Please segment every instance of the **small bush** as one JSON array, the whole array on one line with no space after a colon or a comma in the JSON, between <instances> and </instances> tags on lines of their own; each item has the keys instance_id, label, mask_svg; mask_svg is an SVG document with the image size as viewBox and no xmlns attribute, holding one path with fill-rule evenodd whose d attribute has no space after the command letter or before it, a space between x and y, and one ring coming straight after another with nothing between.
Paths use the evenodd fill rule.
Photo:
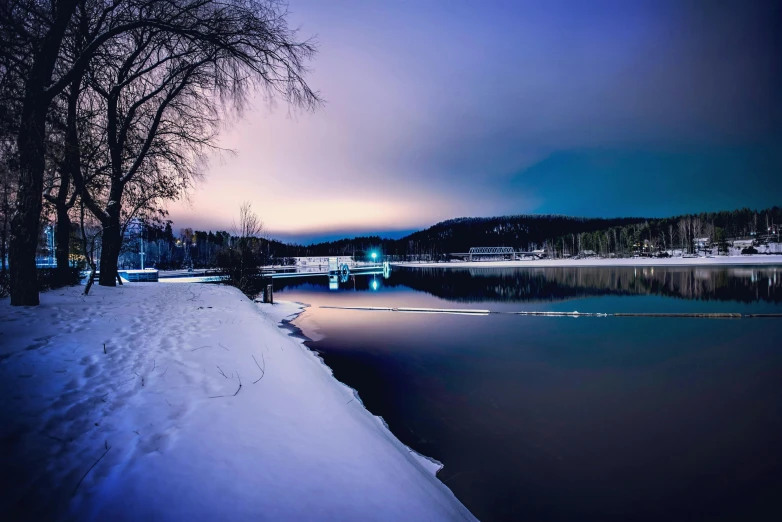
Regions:
<instances>
[{"instance_id":1,"label":"small bush","mask_svg":"<svg viewBox=\"0 0 782 522\"><path fill-rule=\"evenodd\" d=\"M37 272L38 284L39 291L43 291L55 288L59 288L65 286L72 286L80 284L82 277L80 268L71 267L64 278L60 278L56 269L52 268L39 268Z\"/></svg>"},{"instance_id":2,"label":"small bush","mask_svg":"<svg viewBox=\"0 0 782 522\"><path fill-rule=\"evenodd\" d=\"M758 254L759 252L758 250L751 246L741 250L741 254L744 255Z\"/></svg>"},{"instance_id":3,"label":"small bush","mask_svg":"<svg viewBox=\"0 0 782 522\"><path fill-rule=\"evenodd\" d=\"M252 299L256 298L262 290L264 283L264 278L257 259L248 250L230 249L218 254L217 259L217 263L220 270L223 275L227 276L225 283L236 287L246 295Z\"/></svg>"}]
</instances>

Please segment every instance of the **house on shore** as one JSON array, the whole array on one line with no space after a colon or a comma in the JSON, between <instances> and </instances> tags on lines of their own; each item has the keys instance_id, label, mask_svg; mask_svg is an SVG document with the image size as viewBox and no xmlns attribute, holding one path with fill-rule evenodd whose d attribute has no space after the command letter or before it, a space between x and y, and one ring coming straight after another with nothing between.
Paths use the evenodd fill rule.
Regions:
<instances>
[{"instance_id":1,"label":"house on shore","mask_svg":"<svg viewBox=\"0 0 782 522\"><path fill-rule=\"evenodd\" d=\"M754 240L752 239L743 239L739 240L734 240L732 243L733 248L741 249L746 248L752 247L754 244Z\"/></svg>"}]
</instances>

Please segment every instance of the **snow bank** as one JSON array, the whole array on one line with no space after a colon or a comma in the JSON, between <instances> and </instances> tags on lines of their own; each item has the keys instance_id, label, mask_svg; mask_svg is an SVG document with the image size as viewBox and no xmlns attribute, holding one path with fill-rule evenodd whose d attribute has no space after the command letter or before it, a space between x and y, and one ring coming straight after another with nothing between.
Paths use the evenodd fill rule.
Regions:
<instances>
[{"instance_id":1,"label":"snow bank","mask_svg":"<svg viewBox=\"0 0 782 522\"><path fill-rule=\"evenodd\" d=\"M475 519L434 475L439 465L415 454L396 439L355 397L352 390L336 381L319 359L276 324L299 310L293 304L256 305L234 289L215 285L132 283L116 289L95 287L89 297L81 297L79 287L42 294L40 308L11 308L7 299L0 302L0 429L2 473L0 519L149 520L467 520Z\"/></svg>"},{"instance_id":2,"label":"snow bank","mask_svg":"<svg viewBox=\"0 0 782 522\"><path fill-rule=\"evenodd\" d=\"M573 259L547 259L508 261L456 261L440 263L418 263L414 262L392 263L392 266L417 267L439 267L443 268L456 267L486 268L495 267L499 268L518 267L600 267L643 266L701 266L722 265L726 266L755 265L782 265L782 255L742 255L740 256L725 256L686 258L677 257L671 258L619 258L613 259L597 258Z\"/></svg>"}]
</instances>

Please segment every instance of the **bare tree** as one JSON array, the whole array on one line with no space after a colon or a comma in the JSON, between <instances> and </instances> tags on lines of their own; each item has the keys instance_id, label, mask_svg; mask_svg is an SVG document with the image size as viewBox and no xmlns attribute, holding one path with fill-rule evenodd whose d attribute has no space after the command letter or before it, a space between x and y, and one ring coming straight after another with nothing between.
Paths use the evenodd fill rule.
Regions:
<instances>
[{"instance_id":1,"label":"bare tree","mask_svg":"<svg viewBox=\"0 0 782 522\"><path fill-rule=\"evenodd\" d=\"M690 248L691 242L688 241L689 235L689 226L686 218L681 218L678 223L679 231L679 235L682 251L684 253L690 253Z\"/></svg>"},{"instance_id":2,"label":"bare tree","mask_svg":"<svg viewBox=\"0 0 782 522\"><path fill-rule=\"evenodd\" d=\"M79 0L61 0L57 2L45 2L17 0L3 5L3 14L1 18L4 51L2 55L3 69L16 80L12 90L21 98L18 113L13 115L18 153L18 191L16 199L16 211L12 219L10 245L11 305L37 305L39 301L35 264L35 255L40 228L45 160L46 119L51 101L62 89L51 90L51 82L63 37Z\"/></svg>"},{"instance_id":3,"label":"bare tree","mask_svg":"<svg viewBox=\"0 0 782 522\"><path fill-rule=\"evenodd\" d=\"M252 210L251 202L245 201L240 205L238 224L234 223L234 228L236 236L241 239L260 238L264 229L263 224L258 215Z\"/></svg>"},{"instance_id":4,"label":"bare tree","mask_svg":"<svg viewBox=\"0 0 782 522\"><path fill-rule=\"evenodd\" d=\"M9 164L11 161L11 148L9 142L0 142L0 295L4 295L8 288L7 256L8 248L9 228L12 205L12 195L15 191L15 185Z\"/></svg>"},{"instance_id":5,"label":"bare tree","mask_svg":"<svg viewBox=\"0 0 782 522\"><path fill-rule=\"evenodd\" d=\"M301 79L302 60L315 50L309 43L295 44L290 41L293 36L272 4L252 3L259 11L239 12L227 17L218 9L222 23L216 24L207 15L214 14L211 8L204 12L201 21L213 25L208 39L193 39L189 33L173 34L156 26L138 28L117 39L95 60L101 65L91 70L89 85L102 99L106 109L104 128L108 145L108 191L102 204L85 192L85 203L102 223L104 228L100 284L113 286L122 239L120 223L125 197L129 190L143 194L149 204L177 198L200 177L207 153L216 148L215 141L219 127L231 111L242 108L249 88L258 85L284 96L290 101L310 108L320 101Z\"/></svg>"},{"instance_id":6,"label":"bare tree","mask_svg":"<svg viewBox=\"0 0 782 522\"><path fill-rule=\"evenodd\" d=\"M88 295L91 288L94 282L97 269L95 258L96 243L99 239L101 229L99 223L88 223L88 220L94 221L94 217L90 220L90 215L86 212L83 204L79 206L80 214L80 235L84 252L90 271L89 277L85 288L84 295Z\"/></svg>"},{"instance_id":7,"label":"bare tree","mask_svg":"<svg viewBox=\"0 0 782 522\"><path fill-rule=\"evenodd\" d=\"M64 122L59 119L57 113L50 120L54 128L47 143L47 157L51 158L52 168L44 170L53 174L44 180L44 198L54 209L56 217L55 240L55 255L57 264L56 279L60 284L65 284L69 278L70 243L71 227L70 211L75 205L79 192L73 181L80 176L83 159L78 127L79 113L78 108L81 85L81 77L75 79L64 95Z\"/></svg>"},{"instance_id":8,"label":"bare tree","mask_svg":"<svg viewBox=\"0 0 782 522\"><path fill-rule=\"evenodd\" d=\"M222 252L218 259L218 263L231 284L237 287L246 294L254 297L260 289L261 278L259 267L263 262L263 223L253 210L249 202L243 202L239 210L239 221L234 223L234 235L228 248Z\"/></svg>"},{"instance_id":9,"label":"bare tree","mask_svg":"<svg viewBox=\"0 0 782 522\"><path fill-rule=\"evenodd\" d=\"M690 228L690 237L692 244L697 239L701 237L702 229L702 222L700 218L696 216L694 217L690 216L688 220Z\"/></svg>"},{"instance_id":10,"label":"bare tree","mask_svg":"<svg viewBox=\"0 0 782 522\"><path fill-rule=\"evenodd\" d=\"M315 53L311 42L296 42L296 33L287 27L285 7L273 0L60 0L54 3L43 0L10 0L2 5L0 21L3 49L0 55L0 86L11 84L7 91L17 94L19 110L10 115L19 153L17 207L13 220L10 245L12 305L38 305L35 275L35 246L42 207L47 117L52 101L89 68L97 72L95 61L102 59L101 66L110 65L106 72L121 80L106 91L106 134L119 138L109 145L113 183L109 188L108 201L97 215L108 224L102 256L108 265L101 268L101 284L114 284L120 232L118 226L122 193L137 171L152 172L161 166L146 159L156 140L161 119L169 118L172 101L188 90L206 99L212 97L212 107L241 109L251 88L259 87L298 106L315 107L319 97L304 83L304 62ZM133 133L142 139L127 149L121 138L123 121L133 121L137 113L147 118L148 125ZM130 91L139 94L145 108L118 104L122 117L121 121L109 106L127 92L129 73L135 73ZM70 60L63 59L63 42L68 34L80 34L84 41L79 54ZM159 78L160 67L178 73L158 91L149 84ZM74 24L74 12L82 10L89 24ZM126 163L130 152L140 153L134 161ZM85 184L79 179L73 179L80 193ZM183 149L173 147L168 161ZM177 136L174 131L160 133L170 138ZM92 203L87 206L94 212L101 206ZM164 47L166 40L176 43L174 47ZM200 143L200 147L210 146L210 139ZM129 42L137 45L126 54ZM129 57L132 68L123 69ZM140 45L150 37L152 45ZM154 67L144 72L145 64Z\"/></svg>"}]
</instances>

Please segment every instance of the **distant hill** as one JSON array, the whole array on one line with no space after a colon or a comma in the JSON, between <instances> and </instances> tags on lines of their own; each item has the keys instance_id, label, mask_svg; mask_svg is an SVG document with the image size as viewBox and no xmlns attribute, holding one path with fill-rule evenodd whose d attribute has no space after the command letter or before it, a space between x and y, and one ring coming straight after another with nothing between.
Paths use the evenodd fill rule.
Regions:
<instances>
[{"instance_id":1,"label":"distant hill","mask_svg":"<svg viewBox=\"0 0 782 522\"><path fill-rule=\"evenodd\" d=\"M724 248L730 238L753 238L761 242L779 237L782 220L782 210L779 206L757 211L746 208L736 210L684 215L662 218L627 217L621 218L588 218L557 215L516 215L493 217L464 217L444 221L396 240L382 239L376 236L360 237L310 245L306 247L296 247L296 252L304 252L308 255L360 255L371 249L380 249L386 255L412 256L423 255L440 257L444 254L466 252L472 247L486 246L490 247L507 246L526 251L545 247L548 253L554 256L569 255L587 250L601 254L632 255L642 244L648 249L660 250L678 248L692 253L696 248L696 238L708 238L711 243Z\"/></svg>"},{"instance_id":2,"label":"distant hill","mask_svg":"<svg viewBox=\"0 0 782 522\"><path fill-rule=\"evenodd\" d=\"M565 235L592 232L618 226L623 226L645 222L648 218L616 218L612 219L571 217L560 215L513 215L507 216L480 218L460 218L444 221L399 240L400 247L408 249L417 245L422 250L435 249L435 253L467 252L471 246L509 246L521 250L531 250L539 247L546 241Z\"/></svg>"},{"instance_id":3,"label":"distant hill","mask_svg":"<svg viewBox=\"0 0 782 522\"><path fill-rule=\"evenodd\" d=\"M550 241L563 235L589 233L613 227L644 223L648 218L583 218L558 215L512 215L508 216L477 218L465 217L447 220L397 240L383 239L376 236L360 237L310 245L302 248L310 255L344 255L375 248L382 249L383 253L392 255L435 254L465 252L474 246L510 246L520 250L529 250L541 247L546 240Z\"/></svg>"},{"instance_id":4,"label":"distant hill","mask_svg":"<svg viewBox=\"0 0 782 522\"><path fill-rule=\"evenodd\" d=\"M627 217L610 219L574 217L559 215L517 215L493 217L467 217L447 220L399 239L392 239L370 236L348 238L304 246L265 238L260 240L261 250L265 262L292 262L290 258L304 256L355 256L366 259L371 251L409 259L448 260L450 254L467 252L472 247L512 247L517 251L544 249L549 257L566 257L575 255L630 256L637 254L659 255L672 250L727 253L735 240L740 239L763 251L770 251L772 243L779 243L782 232L782 207L759 210L746 208L729 211L682 215L664 218ZM157 267L178 268L183 266L214 267L217 255L234 239L229 232L206 232L183 229L180 239L175 239L169 223L165 228L149 225L145 232L148 254ZM128 255L136 255L129 248ZM137 263L137 258L128 262Z\"/></svg>"}]
</instances>

